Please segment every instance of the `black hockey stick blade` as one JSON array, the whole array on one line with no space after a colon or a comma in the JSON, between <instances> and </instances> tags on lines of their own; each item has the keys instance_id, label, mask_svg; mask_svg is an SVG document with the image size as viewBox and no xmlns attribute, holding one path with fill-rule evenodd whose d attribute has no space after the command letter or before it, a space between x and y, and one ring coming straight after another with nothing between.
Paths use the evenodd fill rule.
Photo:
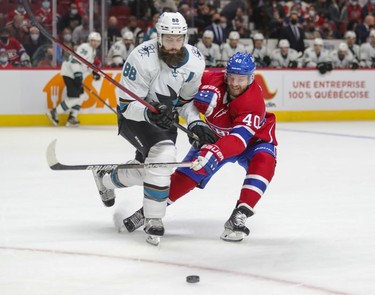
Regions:
<instances>
[{"instance_id":1,"label":"black hockey stick blade","mask_svg":"<svg viewBox=\"0 0 375 295\"><path fill-rule=\"evenodd\" d=\"M156 168L167 168L188 167L192 167L194 162L179 162L157 163L142 163L120 164L81 164L77 165L73 164L72 165L68 164L63 164L58 161L56 154L56 144L57 140L55 139L48 145L47 152L47 161L50 169L55 170L67 170L65 171L74 170L111 170L116 168L123 169L140 169L145 168L143 169Z\"/></svg>"}]
</instances>

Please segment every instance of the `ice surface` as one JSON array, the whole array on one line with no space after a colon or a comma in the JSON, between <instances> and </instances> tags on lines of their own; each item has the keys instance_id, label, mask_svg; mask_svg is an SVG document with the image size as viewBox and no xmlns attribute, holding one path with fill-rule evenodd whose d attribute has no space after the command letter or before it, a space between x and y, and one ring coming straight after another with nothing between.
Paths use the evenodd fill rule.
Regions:
<instances>
[{"instance_id":1,"label":"ice surface","mask_svg":"<svg viewBox=\"0 0 375 295\"><path fill-rule=\"evenodd\" d=\"M323 122L319 123L279 123L277 134L279 142L277 170L268 190L256 207L256 213L247 223L251 230L250 236L240 243L223 242L219 237L238 197L244 174L242 169L233 164L224 167L212 180L205 190L196 190L169 207L165 221L166 233L158 248L145 243L146 234L141 230L131 233L117 233L112 220L114 213L129 215L142 205L142 188L138 187L119 190L115 207L105 208L100 200L90 171L53 171L48 168L46 160L46 148L53 139L57 138L57 155L61 162L73 164L86 163L119 163L133 158L134 150L126 141L117 135L116 127L83 126L74 130L63 127L27 128L0 128L0 199L0 295L99 294L262 294L375 294L375 154L375 122ZM180 133L178 143L180 160L188 149L187 135ZM200 275L200 283L186 284L186 275Z\"/></svg>"}]
</instances>

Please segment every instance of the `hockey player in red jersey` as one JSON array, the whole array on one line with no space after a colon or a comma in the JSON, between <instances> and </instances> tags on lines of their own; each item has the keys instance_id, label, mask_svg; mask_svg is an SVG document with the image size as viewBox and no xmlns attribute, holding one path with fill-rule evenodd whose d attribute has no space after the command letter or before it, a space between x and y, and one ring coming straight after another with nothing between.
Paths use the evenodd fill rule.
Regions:
<instances>
[{"instance_id":1,"label":"hockey player in red jersey","mask_svg":"<svg viewBox=\"0 0 375 295\"><path fill-rule=\"evenodd\" d=\"M276 162L276 149L277 141L275 135L275 128L276 122L275 115L266 111L261 87L254 80L255 62L251 54L235 53L228 62L225 73L217 72L205 73L202 79L202 85L194 100L194 104L205 117L207 123L219 138L215 144L206 144L200 147L198 143L191 139L193 146L183 161L194 161L194 168L179 168L171 175L171 187L169 199L169 205L196 187L203 189L213 175L227 162L236 162L246 170L246 174L237 204L230 217L224 226L225 230L221 236L224 241L240 241L251 232L245 225L247 218L254 214L254 208L264 193L274 174ZM143 211L140 209L122 222L128 231L132 231L143 225Z\"/></svg>"}]
</instances>

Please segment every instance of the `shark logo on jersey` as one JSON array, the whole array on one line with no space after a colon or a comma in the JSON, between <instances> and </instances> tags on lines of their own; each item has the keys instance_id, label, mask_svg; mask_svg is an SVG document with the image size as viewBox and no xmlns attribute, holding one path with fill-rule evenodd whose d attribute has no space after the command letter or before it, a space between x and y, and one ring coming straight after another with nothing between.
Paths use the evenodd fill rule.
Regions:
<instances>
[{"instance_id":1,"label":"shark logo on jersey","mask_svg":"<svg viewBox=\"0 0 375 295\"><path fill-rule=\"evenodd\" d=\"M198 48L194 47L192 47L191 50L193 54L201 60L202 59L202 55Z\"/></svg>"},{"instance_id":2,"label":"shark logo on jersey","mask_svg":"<svg viewBox=\"0 0 375 295\"><path fill-rule=\"evenodd\" d=\"M155 93L160 103L167 105L176 105L178 98L177 93L174 91L175 90L168 85L167 85L169 92L169 96L158 93Z\"/></svg>"},{"instance_id":3,"label":"shark logo on jersey","mask_svg":"<svg viewBox=\"0 0 375 295\"><path fill-rule=\"evenodd\" d=\"M149 46L144 46L138 50L139 54L143 57L145 55L150 56L150 53L155 53L155 46L153 45L147 45Z\"/></svg>"}]
</instances>

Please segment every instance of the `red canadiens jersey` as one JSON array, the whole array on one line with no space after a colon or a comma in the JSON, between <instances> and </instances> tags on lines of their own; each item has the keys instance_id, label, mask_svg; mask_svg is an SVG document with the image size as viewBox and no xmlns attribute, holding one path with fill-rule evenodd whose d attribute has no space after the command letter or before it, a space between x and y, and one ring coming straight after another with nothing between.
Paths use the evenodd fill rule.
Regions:
<instances>
[{"instance_id":1,"label":"red canadiens jersey","mask_svg":"<svg viewBox=\"0 0 375 295\"><path fill-rule=\"evenodd\" d=\"M9 62L13 64L13 63L20 62L20 56L24 53L26 52L22 44L16 39L12 37L9 37L9 40L7 45L4 44L0 42L0 49L4 48L7 51L8 57Z\"/></svg>"},{"instance_id":2,"label":"red canadiens jersey","mask_svg":"<svg viewBox=\"0 0 375 295\"><path fill-rule=\"evenodd\" d=\"M213 130L219 137L217 144L221 150L225 158L234 156L241 153L250 145L258 141L268 142L277 145L277 141L275 135L276 119L273 113L266 112L266 109L261 87L254 81L244 93L231 102L228 102L225 81L223 72L205 72L202 78L202 85L199 90L208 90L218 93L217 104L210 116L206 117L206 121Z\"/></svg>"}]
</instances>

